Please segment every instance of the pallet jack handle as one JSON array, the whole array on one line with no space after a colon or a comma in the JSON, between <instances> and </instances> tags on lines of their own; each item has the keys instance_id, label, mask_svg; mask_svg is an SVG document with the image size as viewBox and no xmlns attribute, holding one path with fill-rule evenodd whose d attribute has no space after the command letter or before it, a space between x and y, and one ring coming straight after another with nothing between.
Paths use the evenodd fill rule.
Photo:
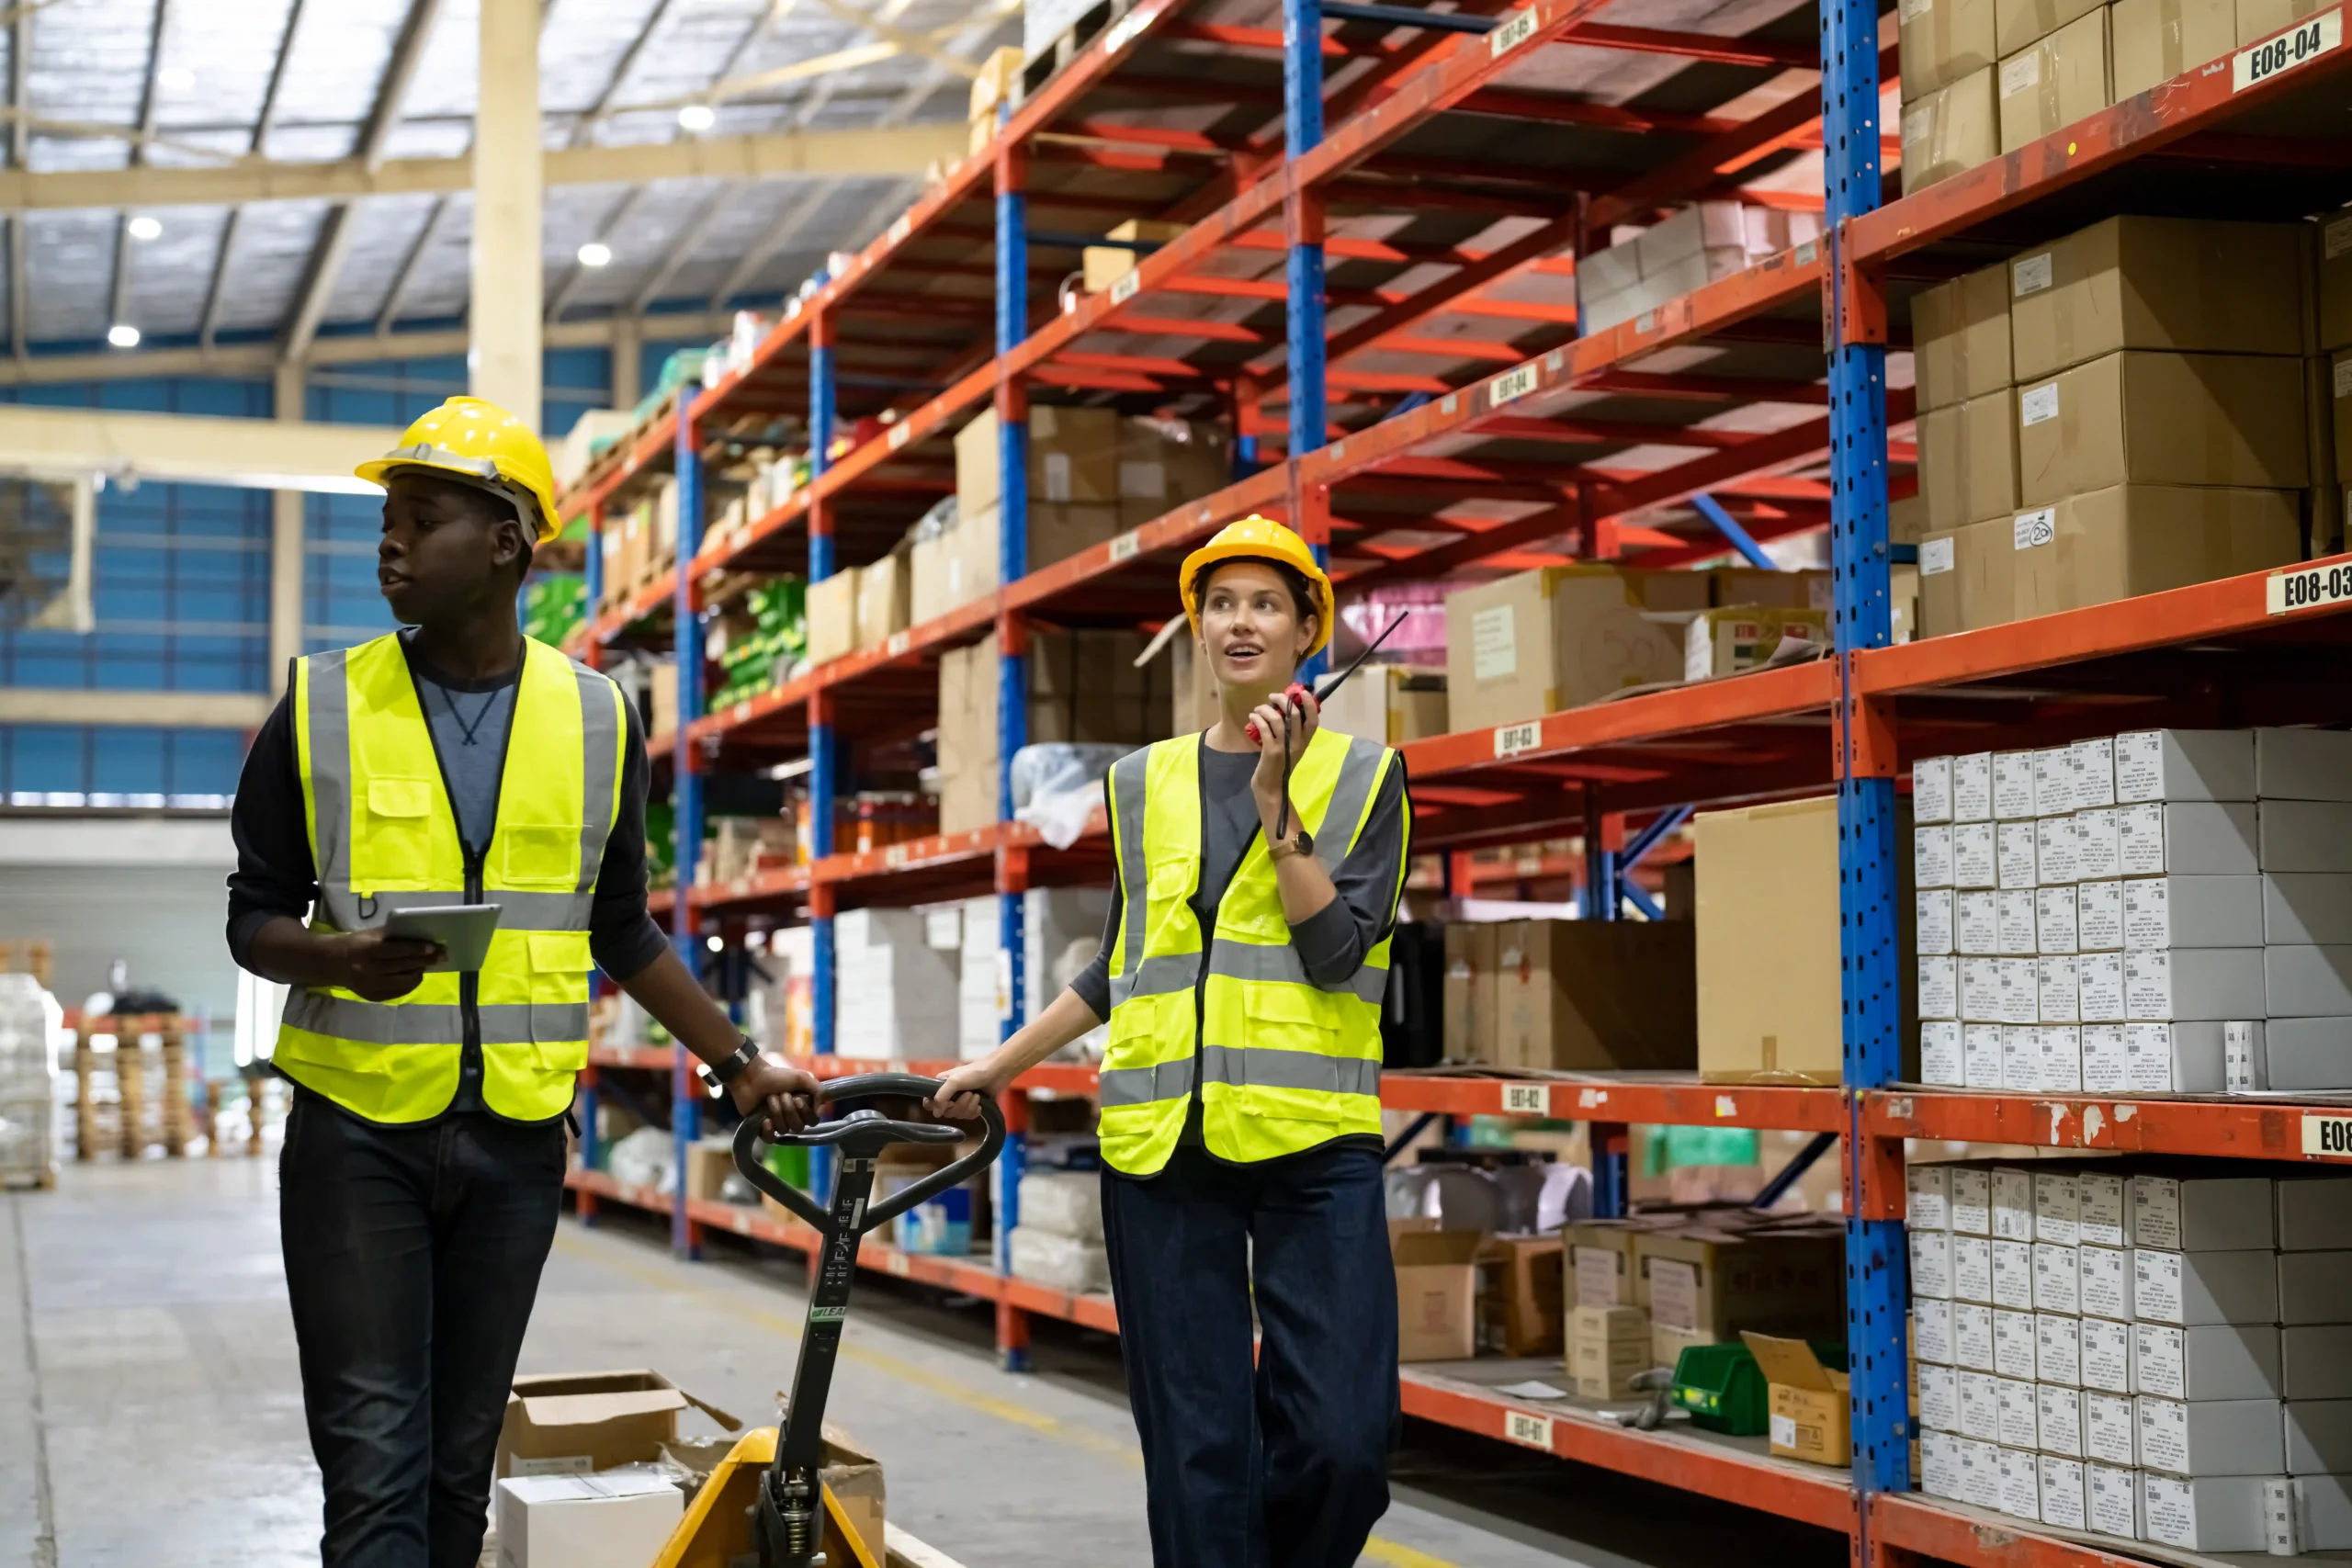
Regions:
<instances>
[{"instance_id":1,"label":"pallet jack handle","mask_svg":"<svg viewBox=\"0 0 2352 1568\"><path fill-rule=\"evenodd\" d=\"M879 1155L894 1143L943 1146L962 1142L963 1131L943 1123L894 1120L869 1107L782 1137L767 1137L763 1116L751 1114L739 1124L731 1145L736 1166L747 1182L807 1222L818 1234L816 1262L799 1357L772 1463L761 1477L759 1499L752 1510L760 1568L828 1568L822 1550L822 1420L854 1276L859 1238L926 1200L985 1170L1001 1152L1007 1134L1001 1113L992 1098L980 1100L984 1135L977 1150L876 1201L872 1198ZM825 1205L780 1179L759 1156L763 1142L779 1145L833 1148L839 1154L834 1189ZM886 1097L927 1100L942 1088L937 1079L902 1073L879 1073L828 1080L819 1089L819 1105Z\"/></svg>"}]
</instances>

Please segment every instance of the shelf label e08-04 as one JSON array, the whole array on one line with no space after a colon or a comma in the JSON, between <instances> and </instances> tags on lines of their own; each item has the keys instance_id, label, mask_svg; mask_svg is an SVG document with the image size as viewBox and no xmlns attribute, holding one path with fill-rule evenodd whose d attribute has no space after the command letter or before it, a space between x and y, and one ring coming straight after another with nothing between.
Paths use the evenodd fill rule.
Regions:
<instances>
[{"instance_id":1,"label":"shelf label e08-04","mask_svg":"<svg viewBox=\"0 0 2352 1568\"><path fill-rule=\"evenodd\" d=\"M2337 48L2342 44L2343 12L2338 8L2311 17L2283 33L2238 52L2233 59L2233 92L2240 92Z\"/></svg>"}]
</instances>

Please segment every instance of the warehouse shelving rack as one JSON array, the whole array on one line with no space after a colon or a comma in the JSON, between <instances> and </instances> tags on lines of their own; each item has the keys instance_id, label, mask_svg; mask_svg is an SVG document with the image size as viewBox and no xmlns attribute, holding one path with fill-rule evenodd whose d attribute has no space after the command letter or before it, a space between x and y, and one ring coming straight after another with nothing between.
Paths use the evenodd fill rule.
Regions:
<instances>
[{"instance_id":1,"label":"warehouse shelving rack","mask_svg":"<svg viewBox=\"0 0 2352 1568\"><path fill-rule=\"evenodd\" d=\"M840 908L999 892L1020 997L1019 891L1102 874L1100 830L1057 852L1012 822L859 855L834 852L829 805L847 742L922 728L939 652L996 632L1010 696L1029 623L1130 625L1165 615L1173 559L1227 519L1259 510L1289 519L1357 585L1497 561L1567 532L1582 556L1684 565L1828 524L1836 596L1834 658L1408 744L1419 842L1456 852L1580 830L1595 852L1587 885L1615 888L1621 869L1600 857L1619 826L1702 802L1838 792L1847 1089L1387 1074L1382 1098L1392 1110L1586 1121L1604 1152L1630 1123L1734 1124L1838 1134L1845 1160L1855 1450L1851 1476L1682 1438L1623 1431L1416 1368L1404 1374L1410 1413L1844 1531L1860 1561L2032 1565L2130 1563L2132 1546L2061 1533L1909 1494L1904 1359L1903 1140L1945 1138L2276 1159L2305 1157L2312 1129L2345 1122L2339 1105L1936 1091L1896 1083L1900 980L1894 917L1896 788L1912 757L2170 724L2352 721L2352 694L2320 665L2352 636L2340 579L2290 615L2271 572L1906 646L1890 647L1886 504L1907 488L1909 393L1886 378L1911 290L2119 210L2300 219L2352 198L2342 134L2343 7L2305 19L2319 47L2262 71L2244 50L1924 192L1883 201L1879 83L1893 56L1876 7L1820 0L1817 38L1770 24L1742 39L1595 24L1593 0L1468 4L1453 14L1283 0L1278 12L1146 0L1121 9L967 160L769 334L746 370L680 402L605 460L566 503L594 517L665 467L686 487L735 423L804 409L820 471L770 514L705 539L683 494L680 568L588 629L582 652L678 638L681 732L667 738L683 846L695 844L698 775L805 756L818 799L813 865L718 886L695 886L688 852L668 908L680 937L806 916L818 937L817 1068L845 1070L831 1050L831 922ZM984 405L999 413L1005 491L1000 591L720 713L702 712L695 617L750 572L803 569L812 580L879 553L949 480L944 436ZM1049 390L1212 398L1267 463L1220 491L1035 572L1020 557L1027 398ZM1823 152L1824 233L1621 324L1589 333L1512 281L1566 271L1615 220L1730 187L1762 161ZM1819 68L1821 88L1734 119L1649 90L1601 105L1563 91L1595 51L1618 73L1651 56L1702 63L1717 104L1792 65ZM978 1262L911 1257L868 1241L867 1265L994 1302L1007 1361L1017 1364L1031 1312L1114 1329L1105 1301L1053 1293ZM1156 213L1189 225L1103 294L1053 299L1057 256L1117 218ZM804 1248L796 1231L738 1209L620 1190L594 1170L574 1175L584 1211L601 1198L670 1213L682 1247L708 1226ZM643 1066L672 1072L682 1143L694 1128L679 1053L597 1051L588 1077ZM1088 1069L1051 1066L1015 1086L1015 1126L1028 1092L1084 1093ZM857 411L888 423L825 467L832 428ZM1534 221L1486 252L1466 246L1501 216ZM1020 703L1001 701L1002 759L1022 743Z\"/></svg>"}]
</instances>

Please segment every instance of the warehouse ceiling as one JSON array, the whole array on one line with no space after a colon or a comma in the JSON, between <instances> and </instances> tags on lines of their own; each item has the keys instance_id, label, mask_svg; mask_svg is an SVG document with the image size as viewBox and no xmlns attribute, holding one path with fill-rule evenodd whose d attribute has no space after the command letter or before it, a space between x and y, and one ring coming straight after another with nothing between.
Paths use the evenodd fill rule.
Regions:
<instances>
[{"instance_id":1,"label":"warehouse ceiling","mask_svg":"<svg viewBox=\"0 0 2352 1568\"><path fill-rule=\"evenodd\" d=\"M449 321L466 310L471 199L463 188L182 204L170 171L273 171L268 165L385 165L467 155L477 94L478 0L34 0L0 16L9 105L8 169L51 193L10 215L5 310L14 352L89 345L135 328L142 346L273 339L298 353L319 330ZM949 122L960 128L974 64L1018 35L1018 11L988 0L548 0L541 32L541 101L550 152ZM589 159L589 183L548 181L543 246L549 321L708 309L790 289L832 250L864 243L921 188L921 168L851 177L595 179L600 161ZM131 205L76 206L75 184L37 177L146 169L153 179L89 181L94 199L144 197ZM605 265L582 265L582 246L607 247Z\"/></svg>"}]
</instances>

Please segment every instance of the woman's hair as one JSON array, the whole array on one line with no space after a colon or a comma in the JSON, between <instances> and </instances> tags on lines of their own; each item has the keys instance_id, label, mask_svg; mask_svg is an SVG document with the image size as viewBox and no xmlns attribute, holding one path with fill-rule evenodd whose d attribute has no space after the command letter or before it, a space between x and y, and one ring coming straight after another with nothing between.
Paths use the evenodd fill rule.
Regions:
<instances>
[{"instance_id":1,"label":"woman's hair","mask_svg":"<svg viewBox=\"0 0 2352 1568\"><path fill-rule=\"evenodd\" d=\"M1285 584L1293 600L1295 618L1302 622L1310 615L1319 616L1322 613L1320 601L1306 575L1291 563L1266 557L1247 556L1227 558L1206 564L1195 574L1192 587L1195 605L1204 603L1212 577L1220 570L1238 564L1251 564L1271 570Z\"/></svg>"}]
</instances>

